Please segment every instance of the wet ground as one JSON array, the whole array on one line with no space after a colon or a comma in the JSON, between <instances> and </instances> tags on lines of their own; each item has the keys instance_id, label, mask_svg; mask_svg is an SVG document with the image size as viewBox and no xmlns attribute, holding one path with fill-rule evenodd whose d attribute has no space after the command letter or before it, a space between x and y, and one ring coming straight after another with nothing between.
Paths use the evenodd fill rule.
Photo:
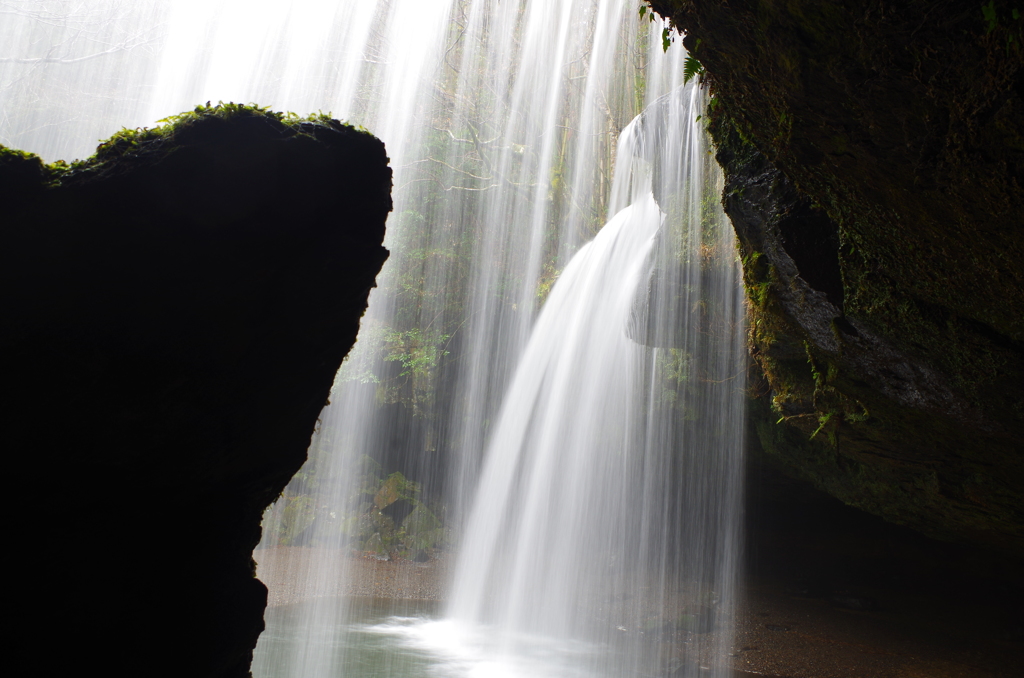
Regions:
<instances>
[{"instance_id":1,"label":"wet ground","mask_svg":"<svg viewBox=\"0 0 1024 678\"><path fill-rule=\"evenodd\" d=\"M1024 674L1020 666L1024 648L1024 636L1003 608L984 595L974 602L895 588L832 591L790 582L780 578L767 578L748 583L737 613L735 645L728 660L738 676L760 675L802 678L1008 678ZM316 550L307 548L279 548L256 551L260 577L270 586L270 607L290 605L316 596L353 596L413 600L442 600L450 564L445 557L424 563L390 561L336 554L344 559L348 574L326 585L297 587L294 576L309 564ZM689 631L664 641L685 645Z\"/></svg>"},{"instance_id":2,"label":"wet ground","mask_svg":"<svg viewBox=\"0 0 1024 678\"><path fill-rule=\"evenodd\" d=\"M279 547L254 551L254 558L258 564L257 576L269 587L268 607L272 607L296 603L315 597L353 596L385 599L442 600L449 577L449 559L444 556L422 563L400 560L380 560L371 556L353 557L346 551L333 551L303 547ZM330 577L325 582L315 583L315 577L306 576L314 562L315 557L325 557L341 563L346 573Z\"/></svg>"},{"instance_id":3,"label":"wet ground","mask_svg":"<svg viewBox=\"0 0 1024 678\"><path fill-rule=\"evenodd\" d=\"M736 639L731 666L757 674L807 678L997 678L1021 675L1020 662L1024 646L987 606L943 605L941 601L886 591L873 592L874 597L850 596L836 600L831 596L814 597L771 583L748 587L738 614ZM851 609L859 599L870 601L876 609Z\"/></svg>"}]
</instances>

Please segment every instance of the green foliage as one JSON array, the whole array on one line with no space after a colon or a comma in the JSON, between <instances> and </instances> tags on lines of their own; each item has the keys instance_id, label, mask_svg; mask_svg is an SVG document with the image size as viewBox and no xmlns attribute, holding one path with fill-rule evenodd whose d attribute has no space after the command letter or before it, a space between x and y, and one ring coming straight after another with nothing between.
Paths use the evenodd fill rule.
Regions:
<instances>
[{"instance_id":1,"label":"green foliage","mask_svg":"<svg viewBox=\"0 0 1024 678\"><path fill-rule=\"evenodd\" d=\"M663 51L666 52L671 44L674 40L673 29L671 26L667 25L663 28L661 36ZM649 16L649 21L654 22L657 16L655 11L646 5L640 5L638 12L641 19L645 16Z\"/></svg>"},{"instance_id":2,"label":"green foliage","mask_svg":"<svg viewBox=\"0 0 1024 678\"><path fill-rule=\"evenodd\" d=\"M814 439L816 435L824 429L832 419L834 415L833 411L818 416L819 426L810 434L810 439ZM827 431L826 434L833 447L836 445L835 431Z\"/></svg>"},{"instance_id":3,"label":"green foliage","mask_svg":"<svg viewBox=\"0 0 1024 678\"><path fill-rule=\"evenodd\" d=\"M414 501L420 491L420 485L405 478L401 472L394 472L384 479L380 480L377 490L374 494L373 504L378 510L383 509L399 500Z\"/></svg>"},{"instance_id":4,"label":"green foliage","mask_svg":"<svg viewBox=\"0 0 1024 678\"><path fill-rule=\"evenodd\" d=\"M417 551L436 548L447 541L447 534L443 525L436 515L423 503L419 503L413 511L403 520L398 536L405 547L410 550Z\"/></svg>"},{"instance_id":5,"label":"green foliage","mask_svg":"<svg viewBox=\"0 0 1024 678\"><path fill-rule=\"evenodd\" d=\"M268 511L264 521L264 530L276 525L277 532L265 534L265 542L284 546L335 543L340 535L354 550L411 557L417 553L443 547L449 543L450 535L435 507L431 507L421 498L421 486L397 472L385 476L381 465L363 454L359 466L359 478L351 495L337 503L336 494L323 485L332 483L319 470L321 458L327 450L312 450L310 459L282 497ZM389 508L400 501L413 508L397 525Z\"/></svg>"},{"instance_id":6,"label":"green foliage","mask_svg":"<svg viewBox=\"0 0 1024 678\"><path fill-rule=\"evenodd\" d=\"M283 503L283 517L281 521L281 533L280 544L285 545L290 545L312 525L315 519L315 507L313 497L301 495L285 497L281 499Z\"/></svg>"},{"instance_id":7,"label":"green foliage","mask_svg":"<svg viewBox=\"0 0 1024 678\"><path fill-rule=\"evenodd\" d=\"M386 404L402 402L413 408L414 415L425 416L425 407L433 402L438 372L449 353L447 347L453 336L431 327L414 327L402 330L378 320L364 319L358 342L343 363L338 376L338 381L377 385L377 401ZM390 364L396 369L388 369Z\"/></svg>"},{"instance_id":8,"label":"green foliage","mask_svg":"<svg viewBox=\"0 0 1024 678\"><path fill-rule=\"evenodd\" d=\"M749 301L757 307L765 307L768 302L768 297L770 289L770 284L767 280L761 282L748 284L746 288Z\"/></svg>"},{"instance_id":9,"label":"green foliage","mask_svg":"<svg viewBox=\"0 0 1024 678\"><path fill-rule=\"evenodd\" d=\"M544 265L541 277L538 282L536 294L538 305L542 305L546 299L562 271L556 267L552 261Z\"/></svg>"},{"instance_id":10,"label":"green foliage","mask_svg":"<svg viewBox=\"0 0 1024 678\"><path fill-rule=\"evenodd\" d=\"M994 0L992 0L986 5L982 5L981 9L986 25L986 33L990 33L994 31L998 23L998 20Z\"/></svg>"},{"instance_id":11,"label":"green foliage","mask_svg":"<svg viewBox=\"0 0 1024 678\"><path fill-rule=\"evenodd\" d=\"M445 334L435 334L431 336L428 330L413 328L405 331L388 330L385 335L385 361L399 363L401 367L400 377L424 378L431 374L438 366L440 358L448 355L448 351L443 349L452 336Z\"/></svg>"},{"instance_id":12,"label":"green foliage","mask_svg":"<svg viewBox=\"0 0 1024 678\"><path fill-rule=\"evenodd\" d=\"M702 64L691 54L686 57L684 64L684 84L696 77L699 81L704 76L705 70Z\"/></svg>"},{"instance_id":13,"label":"green foliage","mask_svg":"<svg viewBox=\"0 0 1024 678\"><path fill-rule=\"evenodd\" d=\"M705 75L705 70L703 66L695 56L701 44L702 40L698 38L692 51L687 56L684 62L684 84L688 83L692 78L697 78L699 82L702 81ZM709 108L714 100L709 103Z\"/></svg>"},{"instance_id":14,"label":"green foliage","mask_svg":"<svg viewBox=\"0 0 1024 678\"><path fill-rule=\"evenodd\" d=\"M985 25L985 34L990 35L1000 30L1005 34L1004 37L1007 54L1009 54L1011 48L1018 49L1019 45L1018 37L1009 26L1000 25L999 13L994 0L990 0L987 4L981 4L982 19ZM1022 16L1019 8L1012 8L1009 13L1009 19L1014 22L1018 22ZM1020 24L1015 24L1019 32L1020 28Z\"/></svg>"},{"instance_id":15,"label":"green foliage","mask_svg":"<svg viewBox=\"0 0 1024 678\"><path fill-rule=\"evenodd\" d=\"M655 361L655 372L660 392L661 402L683 413L682 419L693 419L686 416L684 410L686 401L685 392L693 387L693 355L684 350L676 348L658 350Z\"/></svg>"}]
</instances>

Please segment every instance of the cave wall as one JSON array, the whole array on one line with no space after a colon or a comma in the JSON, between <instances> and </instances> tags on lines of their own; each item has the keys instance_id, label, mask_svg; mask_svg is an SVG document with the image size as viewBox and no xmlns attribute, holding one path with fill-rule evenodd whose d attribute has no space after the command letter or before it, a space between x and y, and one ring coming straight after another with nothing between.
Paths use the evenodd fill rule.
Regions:
<instances>
[{"instance_id":1,"label":"cave wall","mask_svg":"<svg viewBox=\"0 0 1024 678\"><path fill-rule=\"evenodd\" d=\"M650 4L685 34L683 43L705 70L703 78L713 96L707 118L727 180L723 201L739 236L751 312L751 349L764 377L755 409L760 440L767 454L788 470L849 504L941 539L976 544L1016 558L1024 557L1024 320L1024 233L1019 224L1024 211L1024 21L1011 2L976 3L909 1L653 0Z\"/></svg>"},{"instance_id":2,"label":"cave wall","mask_svg":"<svg viewBox=\"0 0 1024 678\"><path fill-rule=\"evenodd\" d=\"M118 133L85 163L45 165L34 156L0 148L0 274L3 278L0 356L3 371L9 538L14 557L15 662L43 675L66 675L86 669L109 675L247 676L253 647L263 626L266 589L255 577L251 552L259 539L262 513L303 463L309 441L340 363L352 345L376 275L388 255L381 243L390 200L391 174L383 144L367 133L323 117L300 121L253 107L200 108L162 129Z\"/></svg>"}]
</instances>

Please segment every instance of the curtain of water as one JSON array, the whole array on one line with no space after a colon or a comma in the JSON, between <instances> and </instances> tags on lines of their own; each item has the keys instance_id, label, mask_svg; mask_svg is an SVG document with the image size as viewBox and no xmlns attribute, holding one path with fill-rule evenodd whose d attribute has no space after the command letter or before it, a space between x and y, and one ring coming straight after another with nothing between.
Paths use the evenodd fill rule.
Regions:
<instances>
[{"instance_id":1,"label":"curtain of water","mask_svg":"<svg viewBox=\"0 0 1024 678\"><path fill-rule=\"evenodd\" d=\"M480 643L480 627L488 628L489 648L510 665L535 652L540 643L563 648L583 643L573 657L546 666L550 675L657 675L672 666L677 676L709 675L708 669L722 671L732 610L743 382L742 309L731 230L717 206L720 184L696 119L703 107L697 89L691 86L663 97L627 127L620 139L612 209L623 206L593 240L582 248L562 273L536 323L505 400L489 446L477 496L463 543L448 611L453 635L464 635L466 644ZM664 636L687 636L690 651L683 655Z\"/></svg>"},{"instance_id":2,"label":"curtain of water","mask_svg":"<svg viewBox=\"0 0 1024 678\"><path fill-rule=\"evenodd\" d=\"M250 101L303 114L320 110L365 126L386 141L395 171L395 206L385 244L393 251L363 322L359 342L341 371L304 468L266 518L264 547L288 547L260 574L291 581L289 596L330 596L345 579L346 550L432 549L456 540L478 477L486 443L511 415L496 415L540 309L571 258L629 198L629 188L611 186L617 135L637 113L681 83L683 48L661 49L661 24L638 16L636 0L94 0L2 0L4 46L0 52L0 143L38 153L47 159L84 157L96 141L124 126L142 126L205 101ZM618 492L608 524L581 533L590 554L570 554L554 533L557 567L582 568L584 582L612 587L587 599L611 601L626 636L660 618L629 602L626 574L654 588L678 583L671 573L686 572L691 589L672 625L706 623L714 594L728 598L728 582L713 572L727 560L726 486L702 473L733 468L726 433L740 428L721 401L734 380L736 283L728 231L715 231L718 186L697 135L670 147L658 136L661 125L678 133L693 126L668 111L692 108L662 100L629 129L629 151L652 167L652 193L666 219L651 249L632 309L630 337L655 348L629 348L628 369L604 357L574 357L595 374L609 365L628 413L646 412L650 422L595 417L595 468L615 469L631 486L612 489L603 475L570 514ZM294 623L304 642L264 652L255 671L308 677L333 672L343 660L326 635L346 618L341 607L309 605ZM542 612L525 601L510 608L465 594L453 609L456 616L519 629ZM598 638L583 620L600 618L561 611L541 625L565 638ZM507 566L517 581L528 582L542 566L537 553L516 553L497 569L480 569L481 582ZM420 485L392 483L405 508L388 516L373 509L382 484L397 470ZM619 221L651 228L654 207L643 190L640 198ZM403 543L395 536L416 509L424 534ZM523 515L506 537L520 539L542 516ZM654 162L657 147L689 159L683 165ZM583 593L567 581L559 599L575 606ZM625 554L642 552L645 568L630 568ZM596 563L618 574L596 579ZM609 439L632 441L614 453ZM624 551L620 534L638 535ZM557 497L525 508L540 511Z\"/></svg>"}]
</instances>

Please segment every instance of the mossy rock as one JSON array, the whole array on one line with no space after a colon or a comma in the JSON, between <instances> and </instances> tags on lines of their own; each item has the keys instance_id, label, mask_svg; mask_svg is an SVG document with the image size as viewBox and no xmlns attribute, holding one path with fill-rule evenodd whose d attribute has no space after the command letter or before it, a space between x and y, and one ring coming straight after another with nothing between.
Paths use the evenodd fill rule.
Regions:
<instances>
[{"instance_id":1,"label":"mossy rock","mask_svg":"<svg viewBox=\"0 0 1024 678\"><path fill-rule=\"evenodd\" d=\"M381 484L374 497L373 503L378 510L382 510L400 500L415 501L419 488L417 483L408 480L398 471L388 476Z\"/></svg>"},{"instance_id":2,"label":"mossy rock","mask_svg":"<svg viewBox=\"0 0 1024 678\"><path fill-rule=\"evenodd\" d=\"M650 4L685 34L684 45L703 66L713 100L706 117L726 174L724 203L737 231L751 311L751 350L765 380L753 389L771 405L757 407L758 430L765 449L797 475L852 505L940 538L988 546L1021 559L1024 553L1024 335L1024 230L1016 226L1024 212L1024 146L1024 20L1013 17L1013 3L999 0L990 5L1000 20L990 25L979 4L910 1L890 12L867 0L846 3L690 0L652 0Z\"/></svg>"}]
</instances>

